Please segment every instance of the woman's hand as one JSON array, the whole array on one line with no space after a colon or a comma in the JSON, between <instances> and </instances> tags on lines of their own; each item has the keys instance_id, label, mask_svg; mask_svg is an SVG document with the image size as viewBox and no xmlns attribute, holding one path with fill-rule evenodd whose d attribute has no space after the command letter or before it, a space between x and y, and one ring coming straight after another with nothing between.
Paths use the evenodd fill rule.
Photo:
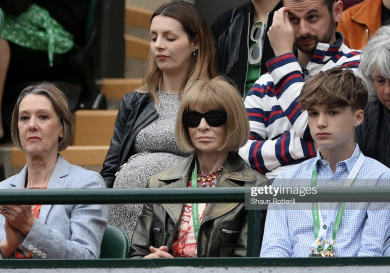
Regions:
<instances>
[{"instance_id":1,"label":"woman's hand","mask_svg":"<svg viewBox=\"0 0 390 273\"><path fill-rule=\"evenodd\" d=\"M28 236L27 235L31 229L36 219L33 214L31 209L31 205L9 205L5 206L0 206L0 214L4 216L11 226L19 231L26 236Z\"/></svg>"},{"instance_id":2,"label":"woman's hand","mask_svg":"<svg viewBox=\"0 0 390 273\"><path fill-rule=\"evenodd\" d=\"M150 248L151 254L148 255L144 257L144 259L159 258L175 258L170 254L168 252L168 247L166 246L161 246L160 248L156 248L152 246L150 246Z\"/></svg>"},{"instance_id":3,"label":"woman's hand","mask_svg":"<svg viewBox=\"0 0 390 273\"><path fill-rule=\"evenodd\" d=\"M7 220L6 219L4 226L5 231L6 235L6 240L3 240L0 244L0 251L3 257L4 258L8 258L14 253L17 248L21 243L23 239L23 234L17 229L11 226Z\"/></svg>"}]
</instances>

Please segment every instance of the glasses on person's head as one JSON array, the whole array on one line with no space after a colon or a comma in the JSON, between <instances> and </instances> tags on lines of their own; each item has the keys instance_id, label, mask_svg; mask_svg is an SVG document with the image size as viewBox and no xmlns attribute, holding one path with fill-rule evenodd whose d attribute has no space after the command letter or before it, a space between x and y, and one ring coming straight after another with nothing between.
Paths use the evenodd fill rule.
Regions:
<instances>
[{"instance_id":1,"label":"glasses on person's head","mask_svg":"<svg viewBox=\"0 0 390 273\"><path fill-rule=\"evenodd\" d=\"M217 110L213 110L207 112L203 114L196 111L184 111L182 117L184 125L188 127L195 127L199 126L200 123L202 118L206 118L205 119L209 126L216 127L217 127L221 126L225 124L227 120L227 115L225 111Z\"/></svg>"},{"instance_id":2,"label":"glasses on person's head","mask_svg":"<svg viewBox=\"0 0 390 273\"><path fill-rule=\"evenodd\" d=\"M250 34L250 39L256 43L254 45L250 47L248 54L248 58L250 65L259 64L262 58L262 54L263 44L261 40L264 35L265 27L265 25L261 22L257 22L252 26Z\"/></svg>"}]
</instances>

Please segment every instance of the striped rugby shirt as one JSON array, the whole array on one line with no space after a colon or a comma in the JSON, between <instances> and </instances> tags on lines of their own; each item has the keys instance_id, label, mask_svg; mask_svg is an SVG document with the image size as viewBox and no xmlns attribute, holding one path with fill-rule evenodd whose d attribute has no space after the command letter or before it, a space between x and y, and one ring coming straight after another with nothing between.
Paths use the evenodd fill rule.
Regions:
<instances>
[{"instance_id":1,"label":"striped rugby shirt","mask_svg":"<svg viewBox=\"0 0 390 273\"><path fill-rule=\"evenodd\" d=\"M301 90L306 79L332 68L339 66L357 70L360 60L360 51L349 49L343 42L342 33L336 32L336 41L333 45L318 43L315 52L305 69L301 68L295 55L291 52L274 58L267 62L270 73L263 74L255 83L245 100L245 104L250 122L250 140L238 151L242 158L254 169L270 178L274 178L284 170L292 165L296 165L309 158L316 156L315 148L309 130L306 111L301 111L299 100Z\"/></svg>"}]
</instances>

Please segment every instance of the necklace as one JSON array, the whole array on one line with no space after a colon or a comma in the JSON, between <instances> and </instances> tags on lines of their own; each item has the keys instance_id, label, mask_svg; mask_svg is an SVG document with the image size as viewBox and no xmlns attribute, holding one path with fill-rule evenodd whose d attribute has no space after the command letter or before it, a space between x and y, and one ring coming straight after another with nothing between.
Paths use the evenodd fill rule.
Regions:
<instances>
[{"instance_id":1,"label":"necklace","mask_svg":"<svg viewBox=\"0 0 390 273\"><path fill-rule=\"evenodd\" d=\"M201 187L211 187L216 185L218 177L220 176L223 168L222 166L219 170L206 174L199 171L197 172L197 176L198 186Z\"/></svg>"}]
</instances>

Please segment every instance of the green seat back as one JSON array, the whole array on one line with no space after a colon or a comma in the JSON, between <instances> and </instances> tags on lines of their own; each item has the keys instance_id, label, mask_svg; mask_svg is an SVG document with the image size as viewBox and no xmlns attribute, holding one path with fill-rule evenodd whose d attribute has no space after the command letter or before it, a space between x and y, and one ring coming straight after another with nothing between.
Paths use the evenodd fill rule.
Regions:
<instances>
[{"instance_id":1,"label":"green seat back","mask_svg":"<svg viewBox=\"0 0 390 273\"><path fill-rule=\"evenodd\" d=\"M115 226L108 225L105 231L102 242L101 246L101 250L100 259L105 258L127 258L129 250L129 240L127 234L121 229Z\"/></svg>"}]
</instances>

